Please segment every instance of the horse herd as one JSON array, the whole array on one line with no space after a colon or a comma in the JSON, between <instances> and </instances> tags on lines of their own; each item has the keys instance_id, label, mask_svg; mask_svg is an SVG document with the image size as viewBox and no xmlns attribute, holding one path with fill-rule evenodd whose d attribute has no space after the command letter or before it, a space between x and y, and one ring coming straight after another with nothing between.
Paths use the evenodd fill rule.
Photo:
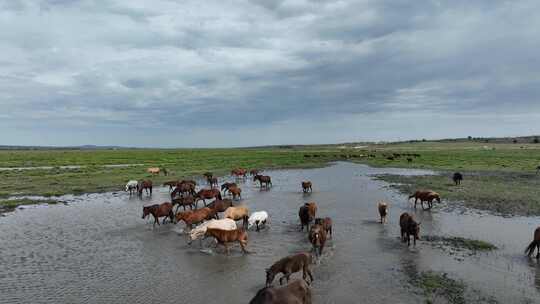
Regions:
<instances>
[{"instance_id":1,"label":"horse herd","mask_svg":"<svg viewBox=\"0 0 540 304\"><path fill-rule=\"evenodd\" d=\"M154 224L160 225L159 218L163 218L163 225L167 219L174 223L184 221L189 233L188 245L198 239L202 247L202 240L207 237L214 238L218 245L224 246L226 254L230 253L228 244L238 242L243 253L248 253L248 230L255 226L257 232L266 226L269 216L266 211L257 211L250 214L248 207L241 205L234 206L234 201L241 199L241 189L236 182L224 182L218 190L218 179L209 171L204 176L210 188L196 189L197 184L194 180L171 181L164 183L163 186L168 186L172 201L143 207L143 219L151 214L154 218ZM302 252L282 258L266 269L266 284L249 303L311 303L311 290L309 286L313 279L310 265L314 262L312 253ZM332 219L328 217L317 217L318 206L314 201L301 205L298 212L300 223L300 232L306 229L315 257L320 257L328 239L332 237ZM420 223L415 220L412 214L405 212L399 216L401 240L410 246L412 236L414 246L420 235ZM431 210L434 201L441 202L439 193L429 190L419 191L409 196L409 200L414 198L414 209L419 201L423 210ZM152 195L152 180L130 181L126 184L126 190L132 194L134 190L141 196L145 189L147 194ZM260 175L257 169L249 172L254 182L258 181L261 189L272 187L271 176ZM540 259L540 226L534 232L534 238L525 251L530 256L537 247L537 259ZM381 225L387 222L389 204L381 200L377 205ZM232 170L231 175L237 178L246 179L248 171L240 168ZM303 193L312 192L312 182L302 180L301 186ZM281 273L280 286L286 279L287 285L280 287L271 286L275 276ZM289 282L291 274L302 271L303 280L299 279ZM452 177L457 186L464 178L457 171ZM204 207L198 208L198 203L202 199ZM206 199L214 199L207 205ZM237 221L241 221L241 227L237 226ZM222 198L227 194L232 198ZM220 219L219 213L223 213L223 218ZM184 211L177 211L182 206ZM425 202L428 208L423 208Z\"/></svg>"}]
</instances>

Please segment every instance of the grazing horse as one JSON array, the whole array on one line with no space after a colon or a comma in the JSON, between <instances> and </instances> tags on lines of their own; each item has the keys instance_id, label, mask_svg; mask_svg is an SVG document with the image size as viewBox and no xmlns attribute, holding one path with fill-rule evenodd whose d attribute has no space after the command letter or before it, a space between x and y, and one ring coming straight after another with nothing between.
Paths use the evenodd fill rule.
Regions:
<instances>
[{"instance_id":1,"label":"grazing horse","mask_svg":"<svg viewBox=\"0 0 540 304\"><path fill-rule=\"evenodd\" d=\"M299 253L285 257L274 263L271 267L266 269L266 287L270 287L274 279L277 274L282 273L283 275L279 280L280 285L283 285L283 279L287 279L286 280L288 284L291 274L298 272L302 269L303 275L303 279L308 283L307 278L308 274L312 283L313 281L313 276L311 272L310 265L312 262L312 257L310 253Z\"/></svg>"},{"instance_id":2,"label":"grazing horse","mask_svg":"<svg viewBox=\"0 0 540 304\"><path fill-rule=\"evenodd\" d=\"M423 203L427 202L428 206L427 210L432 208L433 200L435 200L439 203L441 202L440 195L436 192L429 190L426 191L417 191L413 194L409 196L409 201L411 198L415 198L414 206L416 209L417 200L419 200L420 198L422 208L425 210Z\"/></svg>"},{"instance_id":3,"label":"grazing horse","mask_svg":"<svg viewBox=\"0 0 540 304\"><path fill-rule=\"evenodd\" d=\"M133 180L129 180L125 187L126 191L125 189L126 193L128 190L131 196L133 192L133 191L137 192L138 182L139 181Z\"/></svg>"},{"instance_id":4,"label":"grazing horse","mask_svg":"<svg viewBox=\"0 0 540 304\"><path fill-rule=\"evenodd\" d=\"M259 174L260 171L257 169L251 169L253 170L249 170L251 171L249 172L251 176L253 176Z\"/></svg>"},{"instance_id":5,"label":"grazing horse","mask_svg":"<svg viewBox=\"0 0 540 304\"><path fill-rule=\"evenodd\" d=\"M218 185L218 178L216 177L207 177L207 181L211 188L219 186Z\"/></svg>"},{"instance_id":6,"label":"grazing horse","mask_svg":"<svg viewBox=\"0 0 540 304\"><path fill-rule=\"evenodd\" d=\"M533 240L528 246L525 251L526 254L530 257L534 251L536 246L537 252L536 259L540 259L540 227L537 227L534 233Z\"/></svg>"},{"instance_id":7,"label":"grazing horse","mask_svg":"<svg viewBox=\"0 0 540 304\"><path fill-rule=\"evenodd\" d=\"M268 217L268 213L265 211L258 211L253 213L252 213L248 220L248 229L249 229L254 225L256 225L256 231L259 232L260 230L260 225L262 225L266 226L266 224Z\"/></svg>"},{"instance_id":8,"label":"grazing horse","mask_svg":"<svg viewBox=\"0 0 540 304\"><path fill-rule=\"evenodd\" d=\"M159 226L159 217L169 217L171 221L172 222L174 218L173 207L173 205L169 202L165 202L161 204L156 204L149 206L144 206L143 208L143 212L142 219L144 219L150 214L152 214L154 218L154 221L153 226L155 226L156 222ZM165 219L167 218L163 219L163 224L165 224Z\"/></svg>"},{"instance_id":9,"label":"grazing horse","mask_svg":"<svg viewBox=\"0 0 540 304\"><path fill-rule=\"evenodd\" d=\"M302 184L301 182L303 192L306 193L309 191L312 192L312 182L310 181L302 181Z\"/></svg>"},{"instance_id":10,"label":"grazing horse","mask_svg":"<svg viewBox=\"0 0 540 304\"><path fill-rule=\"evenodd\" d=\"M203 189L198 192L195 196L196 202L198 202L198 200L203 200L204 205L206 206L206 199L212 199L214 198L222 200L222 198L220 190L218 189L212 188L214 189Z\"/></svg>"},{"instance_id":11,"label":"grazing horse","mask_svg":"<svg viewBox=\"0 0 540 304\"><path fill-rule=\"evenodd\" d=\"M237 229L236 221L229 219L223 219L215 220L217 219L212 219L201 224L194 228L190 232L190 239L187 244L191 244L195 239L201 239L206 233L207 228L212 228L226 230L233 230Z\"/></svg>"},{"instance_id":12,"label":"grazing horse","mask_svg":"<svg viewBox=\"0 0 540 304\"><path fill-rule=\"evenodd\" d=\"M321 255L324 248L327 237L326 231L323 226L318 224L315 224L310 228L308 237L313 247L313 249L316 255L320 256ZM317 252L317 248L319 249L318 254Z\"/></svg>"},{"instance_id":13,"label":"grazing horse","mask_svg":"<svg viewBox=\"0 0 540 304\"><path fill-rule=\"evenodd\" d=\"M242 229L229 230L225 230L213 228L207 228L205 236L210 236L216 238L217 242L225 247L227 255L229 255L229 248L226 243L238 241L242 249L243 253L250 253L246 249L247 244L248 240L248 236L246 232Z\"/></svg>"},{"instance_id":14,"label":"grazing horse","mask_svg":"<svg viewBox=\"0 0 540 304\"><path fill-rule=\"evenodd\" d=\"M461 184L461 182L463 179L463 175L461 173L457 172L454 173L452 178L456 186Z\"/></svg>"},{"instance_id":15,"label":"grazing horse","mask_svg":"<svg viewBox=\"0 0 540 304\"><path fill-rule=\"evenodd\" d=\"M224 214L224 218L228 218L232 219L236 221L238 220L242 220L243 222L243 227L246 228L248 227L249 211L249 209L245 206L237 206L235 207L230 207L226 209Z\"/></svg>"},{"instance_id":16,"label":"grazing horse","mask_svg":"<svg viewBox=\"0 0 540 304\"><path fill-rule=\"evenodd\" d=\"M268 187L272 186L271 178L272 177L268 176L259 175L258 174L253 177L253 181L259 181L261 189L262 188L264 184L266 188L270 188Z\"/></svg>"},{"instance_id":17,"label":"grazing horse","mask_svg":"<svg viewBox=\"0 0 540 304\"><path fill-rule=\"evenodd\" d=\"M386 222L387 222L388 206L388 205L386 202L382 201L378 203L378 210L380 217L380 223L382 224Z\"/></svg>"},{"instance_id":18,"label":"grazing horse","mask_svg":"<svg viewBox=\"0 0 540 304\"><path fill-rule=\"evenodd\" d=\"M211 209L207 207L203 207L203 208L196 210L183 212L179 212L176 216L176 222L184 221L189 229L193 228L193 224L197 224L202 222L206 220L214 219L216 215L215 210Z\"/></svg>"},{"instance_id":19,"label":"grazing horse","mask_svg":"<svg viewBox=\"0 0 540 304\"><path fill-rule=\"evenodd\" d=\"M330 217L326 217L324 218L316 218L314 222L317 225L321 225L324 229L326 233L326 234L331 236L333 235L332 224L332 220Z\"/></svg>"},{"instance_id":20,"label":"grazing horse","mask_svg":"<svg viewBox=\"0 0 540 304\"><path fill-rule=\"evenodd\" d=\"M169 192L173 190L179 183L178 179L173 181L168 181L163 183L164 188L165 186L169 186Z\"/></svg>"},{"instance_id":21,"label":"grazing horse","mask_svg":"<svg viewBox=\"0 0 540 304\"><path fill-rule=\"evenodd\" d=\"M146 190L146 193L151 196L152 192L153 185L151 180L143 180L139 182L137 187L139 196L142 196L143 190Z\"/></svg>"},{"instance_id":22,"label":"grazing horse","mask_svg":"<svg viewBox=\"0 0 540 304\"><path fill-rule=\"evenodd\" d=\"M247 170L242 168L236 168L231 171L231 175L232 175L239 178L239 177L246 178Z\"/></svg>"},{"instance_id":23,"label":"grazing horse","mask_svg":"<svg viewBox=\"0 0 540 304\"><path fill-rule=\"evenodd\" d=\"M241 192L242 192L241 188L237 187L231 187L230 189L229 187L229 191L232 195L234 200L238 198L239 199L243 198L241 196Z\"/></svg>"},{"instance_id":24,"label":"grazing horse","mask_svg":"<svg viewBox=\"0 0 540 304\"><path fill-rule=\"evenodd\" d=\"M278 288L272 287L265 287L259 290L249 304L312 304L312 299L311 290L307 284L304 280L294 280L289 284L283 287Z\"/></svg>"},{"instance_id":25,"label":"grazing horse","mask_svg":"<svg viewBox=\"0 0 540 304\"><path fill-rule=\"evenodd\" d=\"M420 227L420 223L417 223L410 214L409 214L405 212L400 216L401 237L403 242L407 242L408 246L410 246L410 237L412 234L413 238L414 246L416 245L416 240L420 239L419 238Z\"/></svg>"},{"instance_id":26,"label":"grazing horse","mask_svg":"<svg viewBox=\"0 0 540 304\"><path fill-rule=\"evenodd\" d=\"M189 206L192 211L195 204L195 199L193 196L189 195L190 196L186 196L182 197L173 199L172 202L173 206L177 205L177 206L175 211L176 213L181 205L184 209L184 211L186 210L186 206Z\"/></svg>"},{"instance_id":27,"label":"grazing horse","mask_svg":"<svg viewBox=\"0 0 540 304\"><path fill-rule=\"evenodd\" d=\"M299 208L299 216L301 224L301 230L302 232L305 225L306 227L306 228L309 232L309 223L310 223L312 219L309 213L309 210L307 206L304 205Z\"/></svg>"},{"instance_id":28,"label":"grazing horse","mask_svg":"<svg viewBox=\"0 0 540 304\"><path fill-rule=\"evenodd\" d=\"M154 175L158 175L160 172L160 168L156 167L150 167L152 168L148 168L147 171L149 173Z\"/></svg>"},{"instance_id":29,"label":"grazing horse","mask_svg":"<svg viewBox=\"0 0 540 304\"><path fill-rule=\"evenodd\" d=\"M226 194L227 191L229 191L229 189L233 187L237 187L237 184L233 182L227 182L221 185L221 191L223 191L223 194Z\"/></svg>"}]
</instances>

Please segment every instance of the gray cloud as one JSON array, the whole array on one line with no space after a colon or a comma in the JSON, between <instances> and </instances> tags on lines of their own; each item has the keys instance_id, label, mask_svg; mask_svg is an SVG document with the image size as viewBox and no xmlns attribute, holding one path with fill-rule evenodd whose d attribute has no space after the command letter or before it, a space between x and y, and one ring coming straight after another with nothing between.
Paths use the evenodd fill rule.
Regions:
<instances>
[{"instance_id":1,"label":"gray cloud","mask_svg":"<svg viewBox=\"0 0 540 304\"><path fill-rule=\"evenodd\" d=\"M0 0L0 35L1 64L0 77L0 105L4 110L0 124L6 132L0 138L4 143L23 144L82 144L86 143L167 146L213 145L217 146L348 141L367 139L399 139L425 137L465 136L466 132L484 135L513 135L539 132L540 123L533 114L539 110L540 66L536 53L540 46L537 30L540 22L534 14L540 7L537 1L369 1L319 1L297 0L267 1L153 1L151 6L145 1ZM234 135L229 138L217 137L210 145L197 138L220 133ZM422 121L439 126L434 129L411 124L406 121ZM162 134L184 134L176 143ZM487 128L495 116L499 124ZM457 121L464 127L455 128Z\"/></svg>"}]
</instances>

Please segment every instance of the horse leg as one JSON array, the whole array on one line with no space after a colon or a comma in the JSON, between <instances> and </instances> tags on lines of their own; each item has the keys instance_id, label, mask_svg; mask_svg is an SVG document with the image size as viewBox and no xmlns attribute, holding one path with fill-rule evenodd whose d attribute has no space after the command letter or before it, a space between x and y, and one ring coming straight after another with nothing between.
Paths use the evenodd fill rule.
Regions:
<instances>
[{"instance_id":1,"label":"horse leg","mask_svg":"<svg viewBox=\"0 0 540 304\"><path fill-rule=\"evenodd\" d=\"M282 282L285 277L285 273L282 277L280 277L279 281L280 285L283 285L283 282Z\"/></svg>"},{"instance_id":2,"label":"horse leg","mask_svg":"<svg viewBox=\"0 0 540 304\"><path fill-rule=\"evenodd\" d=\"M259 227L259 223L260 222L256 221L256 231L259 232L260 231Z\"/></svg>"},{"instance_id":3,"label":"horse leg","mask_svg":"<svg viewBox=\"0 0 540 304\"><path fill-rule=\"evenodd\" d=\"M228 254L229 256L230 252L229 247L228 247L226 242L223 243L223 244L225 248L227 256Z\"/></svg>"},{"instance_id":4,"label":"horse leg","mask_svg":"<svg viewBox=\"0 0 540 304\"><path fill-rule=\"evenodd\" d=\"M240 245L243 252L243 253L248 254L249 254L249 252L245 247L247 244L248 243L242 240L239 240Z\"/></svg>"}]
</instances>

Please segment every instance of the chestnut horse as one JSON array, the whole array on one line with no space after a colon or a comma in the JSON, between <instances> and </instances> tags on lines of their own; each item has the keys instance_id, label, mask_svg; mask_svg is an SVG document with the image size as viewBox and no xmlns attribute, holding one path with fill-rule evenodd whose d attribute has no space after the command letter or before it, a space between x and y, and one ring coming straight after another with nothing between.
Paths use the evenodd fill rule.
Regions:
<instances>
[{"instance_id":1,"label":"chestnut horse","mask_svg":"<svg viewBox=\"0 0 540 304\"><path fill-rule=\"evenodd\" d=\"M282 273L283 275L279 280L280 285L283 285L283 279L287 279L286 280L288 284L291 274L298 272L302 270L303 274L303 278L307 283L307 276L309 275L311 283L313 280L313 276L310 269L310 265L312 262L312 257L310 253L300 253L291 255L281 259L273 264L271 267L266 269L266 286L270 287L274 279L277 274Z\"/></svg>"},{"instance_id":2,"label":"chestnut horse","mask_svg":"<svg viewBox=\"0 0 540 304\"><path fill-rule=\"evenodd\" d=\"M537 252L536 259L540 259L540 227L537 227L534 233L533 240L526 249L525 252L529 257L531 256L535 249L536 246Z\"/></svg>"},{"instance_id":3,"label":"chestnut horse","mask_svg":"<svg viewBox=\"0 0 540 304\"><path fill-rule=\"evenodd\" d=\"M380 217L380 223L382 224L386 222L387 222L388 205L386 202L382 201L378 203L378 210Z\"/></svg>"},{"instance_id":4,"label":"chestnut horse","mask_svg":"<svg viewBox=\"0 0 540 304\"><path fill-rule=\"evenodd\" d=\"M319 249L318 254L318 256L322 255L322 254L325 244L327 237L326 231L323 226L318 224L314 224L310 229L308 237L313 247L313 249L316 255L317 255L317 248Z\"/></svg>"},{"instance_id":5,"label":"chestnut horse","mask_svg":"<svg viewBox=\"0 0 540 304\"><path fill-rule=\"evenodd\" d=\"M192 211L195 204L195 200L193 196L189 195L190 196L186 196L178 198L173 199L172 202L173 206L177 205L177 206L175 211L176 213L181 205L184 209L184 211L186 210L186 206L189 206Z\"/></svg>"},{"instance_id":6,"label":"chestnut horse","mask_svg":"<svg viewBox=\"0 0 540 304\"><path fill-rule=\"evenodd\" d=\"M231 171L231 175L235 176L236 177L240 177L245 178L247 173L247 170L242 168L236 168Z\"/></svg>"},{"instance_id":7,"label":"chestnut horse","mask_svg":"<svg viewBox=\"0 0 540 304\"><path fill-rule=\"evenodd\" d=\"M312 182L310 181L302 181L301 186L302 184L302 191L305 193L309 192L308 191L312 192Z\"/></svg>"},{"instance_id":8,"label":"chestnut horse","mask_svg":"<svg viewBox=\"0 0 540 304\"><path fill-rule=\"evenodd\" d=\"M205 235L213 237L217 240L218 244L224 245L227 255L229 255L229 248L226 243L238 241L242 249L243 253L250 253L246 249L247 244L248 240L248 236L244 229L227 230L223 230L214 228L207 228Z\"/></svg>"},{"instance_id":9,"label":"chestnut horse","mask_svg":"<svg viewBox=\"0 0 540 304\"><path fill-rule=\"evenodd\" d=\"M148 195L150 195L152 194L152 188L153 188L151 180L143 180L139 182L137 187L139 196L140 195L142 195L144 189L145 190Z\"/></svg>"},{"instance_id":10,"label":"chestnut horse","mask_svg":"<svg viewBox=\"0 0 540 304\"><path fill-rule=\"evenodd\" d=\"M229 187L229 191L232 195L234 200L238 198L239 199L243 198L241 196L241 192L242 192L241 188L237 187L231 187L230 189Z\"/></svg>"},{"instance_id":11,"label":"chestnut horse","mask_svg":"<svg viewBox=\"0 0 540 304\"><path fill-rule=\"evenodd\" d=\"M253 299L248 304L312 304L311 296L312 297L310 288L304 280L294 280L289 284L283 287L278 288L272 287L265 287L259 290Z\"/></svg>"},{"instance_id":12,"label":"chestnut horse","mask_svg":"<svg viewBox=\"0 0 540 304\"><path fill-rule=\"evenodd\" d=\"M423 210L431 209L433 205L433 200L435 200L439 203L441 203L440 195L436 192L429 190L425 191L416 191L414 194L410 195L408 199L415 198L414 207L416 208L417 201L420 199L422 208ZM428 207L429 208L425 209L423 203L427 201Z\"/></svg>"},{"instance_id":13,"label":"chestnut horse","mask_svg":"<svg viewBox=\"0 0 540 304\"><path fill-rule=\"evenodd\" d=\"M173 207L173 205L169 202L165 202L161 204L156 204L149 206L144 206L143 208L143 212L142 219L145 219L150 213L154 217L154 221L153 226L155 226L156 222L159 226L159 217L169 217L172 222L174 218ZM165 222L166 218L164 218L162 223L165 224Z\"/></svg>"},{"instance_id":14,"label":"chestnut horse","mask_svg":"<svg viewBox=\"0 0 540 304\"><path fill-rule=\"evenodd\" d=\"M271 186L272 186L271 178L270 176L256 175L253 177L253 181L259 181L261 189L262 188L264 184L266 188L269 188Z\"/></svg>"},{"instance_id":15,"label":"chestnut horse","mask_svg":"<svg viewBox=\"0 0 540 304\"><path fill-rule=\"evenodd\" d=\"M189 229L193 228L193 224L197 224L202 222L205 220L215 219L216 215L216 211L207 207L203 207L203 208L196 210L183 212L179 212L176 216L176 222L184 221Z\"/></svg>"},{"instance_id":16,"label":"chestnut horse","mask_svg":"<svg viewBox=\"0 0 540 304\"><path fill-rule=\"evenodd\" d=\"M175 198L177 194L184 195L188 194L193 195L195 195L196 183L193 181L182 181L178 183L177 183L176 187L171 193L171 199Z\"/></svg>"},{"instance_id":17,"label":"chestnut horse","mask_svg":"<svg viewBox=\"0 0 540 304\"><path fill-rule=\"evenodd\" d=\"M413 238L414 246L416 245L416 240L420 239L419 238L420 227L420 223L417 223L410 214L409 214L405 212L400 216L401 237L403 242L407 242L408 246L410 246L410 237L412 234Z\"/></svg>"},{"instance_id":18,"label":"chestnut horse","mask_svg":"<svg viewBox=\"0 0 540 304\"><path fill-rule=\"evenodd\" d=\"M306 205L304 206L308 207L310 217L313 219L316 217L317 208L317 204L314 202L309 202L304 204Z\"/></svg>"},{"instance_id":19,"label":"chestnut horse","mask_svg":"<svg viewBox=\"0 0 540 304\"><path fill-rule=\"evenodd\" d=\"M229 191L229 189L233 187L237 187L237 184L233 182L227 182L221 185L221 191L223 191L223 194L226 194L227 191Z\"/></svg>"},{"instance_id":20,"label":"chestnut horse","mask_svg":"<svg viewBox=\"0 0 540 304\"><path fill-rule=\"evenodd\" d=\"M332 227L332 220L330 217L326 217L324 218L316 218L314 222L315 224L320 225L323 227L327 235L333 236L331 235L333 234Z\"/></svg>"},{"instance_id":21,"label":"chestnut horse","mask_svg":"<svg viewBox=\"0 0 540 304\"><path fill-rule=\"evenodd\" d=\"M214 198L222 200L222 198L220 190L215 188L213 189L203 189L198 192L195 196L195 200L197 204L198 200L203 200L204 205L206 206L206 199L212 199Z\"/></svg>"}]
</instances>

